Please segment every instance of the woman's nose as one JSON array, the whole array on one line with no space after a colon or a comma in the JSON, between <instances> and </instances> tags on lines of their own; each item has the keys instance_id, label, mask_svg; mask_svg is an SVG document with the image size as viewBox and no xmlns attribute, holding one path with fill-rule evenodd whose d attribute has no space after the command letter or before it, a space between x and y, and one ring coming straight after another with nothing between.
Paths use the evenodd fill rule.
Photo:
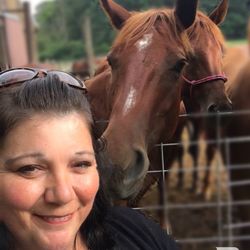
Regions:
<instances>
[{"instance_id":1,"label":"woman's nose","mask_svg":"<svg viewBox=\"0 0 250 250\"><path fill-rule=\"evenodd\" d=\"M61 175L59 174L55 176L51 178L50 178L48 186L46 187L44 197L46 202L60 205L68 203L74 198L74 193L73 184L71 180L70 181L70 176L66 175Z\"/></svg>"}]
</instances>

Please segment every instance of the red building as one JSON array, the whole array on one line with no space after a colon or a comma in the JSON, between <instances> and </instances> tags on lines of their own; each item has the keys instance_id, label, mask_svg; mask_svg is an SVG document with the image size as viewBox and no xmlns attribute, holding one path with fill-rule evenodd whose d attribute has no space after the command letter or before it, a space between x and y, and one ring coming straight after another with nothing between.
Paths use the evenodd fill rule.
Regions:
<instances>
[{"instance_id":1,"label":"red building","mask_svg":"<svg viewBox=\"0 0 250 250\"><path fill-rule=\"evenodd\" d=\"M29 18L29 12L27 16L27 11L30 8L25 8L20 2L19 0L3 0L0 4L0 65L2 69L8 66L15 67L26 65L32 61L30 53L31 49L31 39L29 38L31 33L31 24Z\"/></svg>"}]
</instances>

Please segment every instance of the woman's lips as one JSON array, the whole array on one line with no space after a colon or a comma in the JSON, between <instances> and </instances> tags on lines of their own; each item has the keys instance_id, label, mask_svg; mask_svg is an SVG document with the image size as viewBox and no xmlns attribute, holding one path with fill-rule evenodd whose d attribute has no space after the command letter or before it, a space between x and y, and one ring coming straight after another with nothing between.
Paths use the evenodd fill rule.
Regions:
<instances>
[{"instance_id":1,"label":"woman's lips","mask_svg":"<svg viewBox=\"0 0 250 250\"><path fill-rule=\"evenodd\" d=\"M44 221L50 224L62 224L67 222L71 220L74 214L75 213L70 213L72 214L68 214L63 216L53 216L45 215L47 216L41 215L35 215L35 216Z\"/></svg>"}]
</instances>

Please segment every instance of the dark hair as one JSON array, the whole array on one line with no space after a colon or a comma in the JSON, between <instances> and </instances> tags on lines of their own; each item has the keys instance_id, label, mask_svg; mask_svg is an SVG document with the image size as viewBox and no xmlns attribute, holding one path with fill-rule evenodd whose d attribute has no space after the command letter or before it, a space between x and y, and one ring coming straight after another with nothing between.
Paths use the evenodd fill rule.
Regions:
<instances>
[{"instance_id":1,"label":"dark hair","mask_svg":"<svg viewBox=\"0 0 250 250\"><path fill-rule=\"evenodd\" d=\"M48 73L46 77L33 79L18 86L9 87L5 89L0 90L0 148L4 144L4 140L10 131L24 121L36 114L45 113L59 115L67 114L73 111L77 112L83 115L88 124L92 139L97 161L98 169L100 177L100 187L97 193L93 207L88 217L80 228L80 235L86 240L88 248L92 250L107 250L114 249L114 242L111 237L105 226L105 217L109 206L109 202L105 193L104 187L103 174L105 166L103 163L103 155L98 149L98 142L95 133L95 126L92 117L89 103L86 96L78 89L76 89L60 81L58 77L52 73ZM3 223L0 223L0 250L13 249L11 238L11 236L6 227Z\"/></svg>"}]
</instances>

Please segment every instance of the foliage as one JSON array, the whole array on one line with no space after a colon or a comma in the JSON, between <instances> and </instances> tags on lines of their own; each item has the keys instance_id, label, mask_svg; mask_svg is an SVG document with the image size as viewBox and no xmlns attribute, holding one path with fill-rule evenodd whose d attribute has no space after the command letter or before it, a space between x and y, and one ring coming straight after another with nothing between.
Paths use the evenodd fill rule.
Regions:
<instances>
[{"instance_id":1,"label":"foliage","mask_svg":"<svg viewBox=\"0 0 250 250\"><path fill-rule=\"evenodd\" d=\"M235 39L244 38L246 37L246 33L247 21L250 16L249 17L250 11L250 0L243 0L239 1L235 0L229 0L229 7L228 12L226 18L224 22L221 26L222 30L227 38L230 39ZM205 12L209 13L214 9L216 5L219 1L216 2L207 0L203 0L202 2L201 0L201 7Z\"/></svg>"},{"instance_id":2,"label":"foliage","mask_svg":"<svg viewBox=\"0 0 250 250\"><path fill-rule=\"evenodd\" d=\"M105 15L100 7L98 0L56 0L50 1L42 2L38 8L36 17L36 21L38 26L38 43L40 54L40 59L44 60L46 59L65 60L81 58L85 56L85 52L83 32L83 17L88 14L91 18L91 20L94 48L96 54L106 54L108 51L111 45L115 35L115 31L111 26L108 19ZM221 27L227 38L241 38L245 39L246 24L250 6L250 0L230 0L230 6L226 20ZM115 1L128 9L128 10L137 11L154 7L169 6L173 6L174 0L117 0ZM218 3L220 0L200 0L200 9L208 13L210 13Z\"/></svg>"}]
</instances>

